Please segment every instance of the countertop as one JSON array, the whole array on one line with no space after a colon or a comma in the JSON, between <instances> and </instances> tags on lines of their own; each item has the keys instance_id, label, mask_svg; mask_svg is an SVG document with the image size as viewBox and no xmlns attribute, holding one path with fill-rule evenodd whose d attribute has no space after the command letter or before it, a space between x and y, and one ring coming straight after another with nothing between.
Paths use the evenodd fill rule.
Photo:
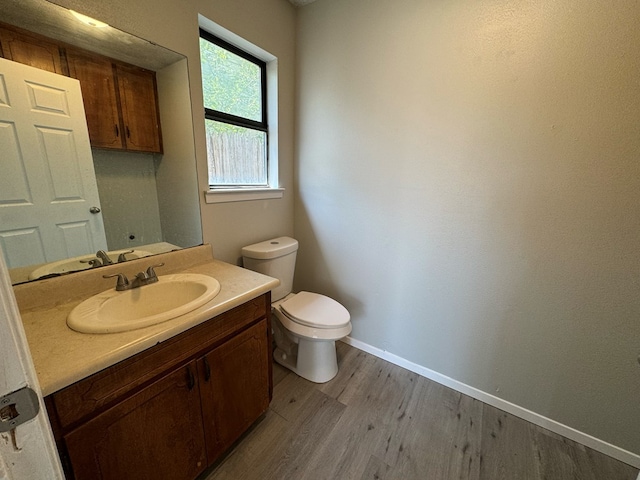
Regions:
<instances>
[{"instance_id":1,"label":"countertop","mask_svg":"<svg viewBox=\"0 0 640 480\"><path fill-rule=\"evenodd\" d=\"M206 245L182 251L168 253L154 257L102 268L97 272L80 272L67 279L57 278L14 287L37 375L44 397L73 383L172 337L260 295L264 294L279 285L279 280L255 272L213 259L210 247ZM157 269L158 275L181 272L210 275L219 281L221 289L216 297L198 309L171 320L153 326L121 333L99 334L84 334L73 331L66 325L66 318L73 308L89 296L109 288L115 279L103 280L102 275L124 270L125 274L141 270L149 264L164 261L167 267ZM75 285L80 292L74 295L68 293ZM48 301L41 299L43 295L50 297Z\"/></svg>"}]
</instances>

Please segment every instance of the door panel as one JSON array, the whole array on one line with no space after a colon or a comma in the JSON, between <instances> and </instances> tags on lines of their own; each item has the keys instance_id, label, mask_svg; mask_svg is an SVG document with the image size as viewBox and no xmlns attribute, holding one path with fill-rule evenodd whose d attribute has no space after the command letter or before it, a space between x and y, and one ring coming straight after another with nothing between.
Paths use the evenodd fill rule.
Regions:
<instances>
[{"instance_id":1,"label":"door panel","mask_svg":"<svg viewBox=\"0 0 640 480\"><path fill-rule=\"evenodd\" d=\"M34 264L46 263L45 248L40 230L37 226L29 228L23 228L11 229L0 231L0 246L5 255L5 258L11 259L12 265L16 266Z\"/></svg>"},{"instance_id":2,"label":"door panel","mask_svg":"<svg viewBox=\"0 0 640 480\"><path fill-rule=\"evenodd\" d=\"M82 425L64 437L76 480L170 479L175 480L193 480L205 467L205 452L198 386L195 380L195 360L186 366L176 370Z\"/></svg>"},{"instance_id":3,"label":"door panel","mask_svg":"<svg viewBox=\"0 0 640 480\"><path fill-rule=\"evenodd\" d=\"M17 134L14 123L0 121L0 145L2 145L3 155L3 175L0 176L0 205L19 204L26 204L32 201L25 169L22 161ZM2 81L0 78L0 88Z\"/></svg>"},{"instance_id":4,"label":"door panel","mask_svg":"<svg viewBox=\"0 0 640 480\"><path fill-rule=\"evenodd\" d=\"M102 215L89 213L92 206L99 207L99 198L79 84L75 80L6 60L0 58L0 138L3 148L3 160L0 166L0 243L6 251L8 266L12 268L57 260L90 253L107 248Z\"/></svg>"},{"instance_id":5,"label":"door panel","mask_svg":"<svg viewBox=\"0 0 640 480\"><path fill-rule=\"evenodd\" d=\"M14 430L15 440L19 448L15 448L13 443L10 439L11 433L1 434L0 439L0 479L35 479L64 480L63 474L46 410L42 407L36 418L19 426ZM39 403L44 404L23 326L18 307L5 264L0 254L0 333L0 396L14 392L25 386L31 387L37 394Z\"/></svg>"},{"instance_id":6,"label":"door panel","mask_svg":"<svg viewBox=\"0 0 640 480\"><path fill-rule=\"evenodd\" d=\"M269 405L269 357L267 339L267 320L262 321L243 332L209 353L198 362L198 371L201 382L202 410L205 429L208 461L212 462L231 446L249 426L267 410Z\"/></svg>"}]
</instances>

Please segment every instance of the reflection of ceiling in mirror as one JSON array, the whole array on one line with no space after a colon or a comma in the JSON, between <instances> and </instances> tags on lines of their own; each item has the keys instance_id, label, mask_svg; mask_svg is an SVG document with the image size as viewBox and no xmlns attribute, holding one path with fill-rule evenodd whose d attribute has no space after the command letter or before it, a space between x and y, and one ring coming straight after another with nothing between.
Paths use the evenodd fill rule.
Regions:
<instances>
[{"instance_id":1,"label":"reflection of ceiling in mirror","mask_svg":"<svg viewBox=\"0 0 640 480\"><path fill-rule=\"evenodd\" d=\"M185 57L170 50L124 32L112 27L100 28L91 27L81 22L71 14L69 10L44 0L0 0L0 21L17 26L66 43L101 54L108 57L156 71Z\"/></svg>"}]
</instances>

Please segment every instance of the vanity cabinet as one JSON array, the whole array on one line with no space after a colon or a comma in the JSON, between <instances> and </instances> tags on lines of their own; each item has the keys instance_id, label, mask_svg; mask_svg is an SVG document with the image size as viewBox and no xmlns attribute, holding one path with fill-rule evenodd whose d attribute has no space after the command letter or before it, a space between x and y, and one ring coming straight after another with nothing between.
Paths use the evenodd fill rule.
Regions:
<instances>
[{"instance_id":1,"label":"vanity cabinet","mask_svg":"<svg viewBox=\"0 0 640 480\"><path fill-rule=\"evenodd\" d=\"M270 307L269 292L117 364L46 397L45 401L62 461L67 477L77 479L119 479L164 478L191 480L219 458L267 410L272 394Z\"/></svg>"},{"instance_id":2,"label":"vanity cabinet","mask_svg":"<svg viewBox=\"0 0 640 480\"><path fill-rule=\"evenodd\" d=\"M44 70L63 75L67 75L66 64L60 48L57 43L48 40L44 37L24 31L14 29L10 27L0 26L0 45L3 58Z\"/></svg>"},{"instance_id":3,"label":"vanity cabinet","mask_svg":"<svg viewBox=\"0 0 640 480\"><path fill-rule=\"evenodd\" d=\"M107 58L89 52L73 49L67 49L67 59L70 76L80 81L91 144L94 147L154 153L162 153L162 146L155 73L136 66L119 63Z\"/></svg>"}]
</instances>

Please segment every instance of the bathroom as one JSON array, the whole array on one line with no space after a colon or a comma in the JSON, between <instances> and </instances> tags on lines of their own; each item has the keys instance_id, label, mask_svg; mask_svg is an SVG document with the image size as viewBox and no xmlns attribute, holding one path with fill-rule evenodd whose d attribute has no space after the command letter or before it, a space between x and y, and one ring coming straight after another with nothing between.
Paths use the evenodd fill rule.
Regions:
<instances>
[{"instance_id":1,"label":"bathroom","mask_svg":"<svg viewBox=\"0 0 640 480\"><path fill-rule=\"evenodd\" d=\"M320 0L295 9L285 0L256 0L99 2L57 0L65 7L73 8L185 55L188 59L199 195L206 189L206 156L198 68L197 17L199 13L278 57L279 182L285 193L281 199L209 204L201 200L202 235L217 258L237 265L241 246L286 234L300 241L295 289L321 292L341 302L351 312L353 345L427 372L433 372L578 431L638 457L639 398L640 279L637 246L640 199L639 150L640 98L637 94L640 35L633 24L639 13L637 3L629 0L606 6L596 2L447 2Z\"/></svg>"}]
</instances>

